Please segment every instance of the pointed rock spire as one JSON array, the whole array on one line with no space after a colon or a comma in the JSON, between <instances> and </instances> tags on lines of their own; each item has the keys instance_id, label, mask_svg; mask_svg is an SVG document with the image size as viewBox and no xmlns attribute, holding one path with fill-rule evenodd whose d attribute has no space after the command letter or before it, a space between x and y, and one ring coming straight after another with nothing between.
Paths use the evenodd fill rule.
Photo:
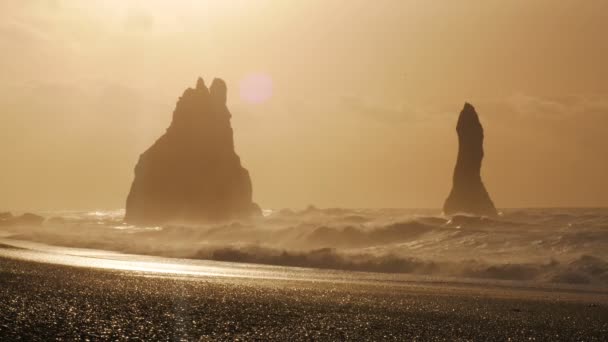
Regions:
<instances>
[{"instance_id":1,"label":"pointed rock spire","mask_svg":"<svg viewBox=\"0 0 608 342\"><path fill-rule=\"evenodd\" d=\"M208 90L202 77L200 77L197 79L196 88L198 90L202 90L200 89Z\"/></svg>"},{"instance_id":2,"label":"pointed rock spire","mask_svg":"<svg viewBox=\"0 0 608 342\"><path fill-rule=\"evenodd\" d=\"M465 103L458 120L457 127L459 146L457 161L454 172L452 190L444 205L444 213L449 215L459 213L465 213L484 216L493 216L497 214L496 209L481 179L481 169L484 152L483 148L484 132L477 113L471 104Z\"/></svg>"}]
</instances>

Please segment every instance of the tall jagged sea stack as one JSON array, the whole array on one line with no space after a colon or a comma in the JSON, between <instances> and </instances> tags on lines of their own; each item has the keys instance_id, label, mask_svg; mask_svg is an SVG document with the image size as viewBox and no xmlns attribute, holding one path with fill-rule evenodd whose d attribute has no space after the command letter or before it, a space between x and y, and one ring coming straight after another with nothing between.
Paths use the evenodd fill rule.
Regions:
<instances>
[{"instance_id":1,"label":"tall jagged sea stack","mask_svg":"<svg viewBox=\"0 0 608 342\"><path fill-rule=\"evenodd\" d=\"M493 216L497 215L497 211L481 179L481 167L484 154L483 146L484 136L484 132L477 113L472 105L465 103L464 107L460 114L457 125L457 131L459 144L458 155L453 177L453 187L444 205L444 213L448 215L463 213L484 216Z\"/></svg>"},{"instance_id":2,"label":"tall jagged sea stack","mask_svg":"<svg viewBox=\"0 0 608 342\"><path fill-rule=\"evenodd\" d=\"M260 209L252 200L252 185L248 171L241 166L240 158L235 152L232 127L230 123L231 115L226 105L227 89L225 82L220 79L214 79L209 89L200 77L195 89L188 88L177 102L170 127L150 148L141 155L135 170L135 177L127 200L125 221L135 224L159 224L175 222L200 222L224 220L260 214Z\"/></svg>"}]
</instances>

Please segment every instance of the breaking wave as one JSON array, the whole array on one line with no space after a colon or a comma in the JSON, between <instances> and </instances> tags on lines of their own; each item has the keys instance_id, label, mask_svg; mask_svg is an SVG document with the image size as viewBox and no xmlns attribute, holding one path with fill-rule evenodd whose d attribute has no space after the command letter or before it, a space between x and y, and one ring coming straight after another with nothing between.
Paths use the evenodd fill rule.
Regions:
<instances>
[{"instance_id":1,"label":"breaking wave","mask_svg":"<svg viewBox=\"0 0 608 342\"><path fill-rule=\"evenodd\" d=\"M363 210L338 209L317 209L312 207L302 211L283 210L279 211L266 210L263 218L219 224L193 226L177 225L158 227L139 227L127 225L122 222L124 211L92 212L66 212L44 213L49 218L40 226L20 226L2 227L3 231L13 238L71 247L90 248L159 256L359 271L385 272L489 279L534 281L552 283L584 284L608 286L608 209L528 209L507 211L495 219L467 216L444 217L432 210L367 209Z\"/></svg>"}]
</instances>

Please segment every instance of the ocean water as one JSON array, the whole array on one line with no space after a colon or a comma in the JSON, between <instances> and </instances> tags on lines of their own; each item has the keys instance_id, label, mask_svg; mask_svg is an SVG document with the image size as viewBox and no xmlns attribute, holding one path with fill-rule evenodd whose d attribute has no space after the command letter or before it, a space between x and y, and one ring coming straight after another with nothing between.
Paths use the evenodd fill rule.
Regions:
<instances>
[{"instance_id":1,"label":"ocean water","mask_svg":"<svg viewBox=\"0 0 608 342\"><path fill-rule=\"evenodd\" d=\"M195 259L340 270L406 274L469 279L525 281L549 284L571 284L608 287L608 209L520 209L506 210L496 219L465 216L443 217L438 210L377 209L322 209L310 208L302 211L280 210L265 210L262 218L220 224L137 227L123 223L124 210L88 212L51 212L39 213L48 219L40 226L0 227L0 236L4 239L32 241L52 245L186 259Z\"/></svg>"}]
</instances>

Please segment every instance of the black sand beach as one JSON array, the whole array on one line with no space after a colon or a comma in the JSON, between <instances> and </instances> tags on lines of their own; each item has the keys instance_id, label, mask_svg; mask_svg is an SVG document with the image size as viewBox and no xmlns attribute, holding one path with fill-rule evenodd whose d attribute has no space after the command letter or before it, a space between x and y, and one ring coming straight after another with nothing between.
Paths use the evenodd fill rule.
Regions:
<instances>
[{"instance_id":1,"label":"black sand beach","mask_svg":"<svg viewBox=\"0 0 608 342\"><path fill-rule=\"evenodd\" d=\"M608 335L608 296L606 292L524 289L451 284L399 283L369 284L214 277L161 276L143 272L90 269L0 258L0 340L247 340L473 340L480 341L499 340L604 341Z\"/></svg>"}]
</instances>

